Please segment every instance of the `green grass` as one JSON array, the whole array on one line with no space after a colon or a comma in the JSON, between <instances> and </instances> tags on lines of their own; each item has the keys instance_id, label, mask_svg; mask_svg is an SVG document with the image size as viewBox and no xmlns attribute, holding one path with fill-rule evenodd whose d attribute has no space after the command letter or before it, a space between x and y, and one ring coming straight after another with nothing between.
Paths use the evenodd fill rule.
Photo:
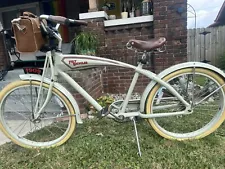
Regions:
<instances>
[{"instance_id":1,"label":"green grass","mask_svg":"<svg viewBox=\"0 0 225 169\"><path fill-rule=\"evenodd\" d=\"M41 169L50 168L56 169L61 168L96 169L137 169L149 169L154 168L158 169L165 168L185 168L189 169L196 168L225 168L225 141L224 136L225 130L225 126L220 127L218 131L200 140L181 142L168 140L161 137L143 120L138 122L138 127L141 145L142 155L141 159L137 154L137 148L135 139L133 126L131 122L129 123L120 124L108 119L101 120L86 120L83 125L78 125L76 132L64 145L52 149L36 150L24 149L12 143L8 143L0 147L0 169L41 168Z\"/></svg>"}]
</instances>

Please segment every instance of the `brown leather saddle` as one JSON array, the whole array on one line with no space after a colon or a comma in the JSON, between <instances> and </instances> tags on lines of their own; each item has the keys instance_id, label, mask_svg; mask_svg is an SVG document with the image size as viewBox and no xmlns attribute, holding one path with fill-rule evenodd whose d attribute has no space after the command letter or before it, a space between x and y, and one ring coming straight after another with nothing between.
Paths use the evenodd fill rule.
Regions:
<instances>
[{"instance_id":1,"label":"brown leather saddle","mask_svg":"<svg viewBox=\"0 0 225 169\"><path fill-rule=\"evenodd\" d=\"M129 44L133 47L137 49L145 51L150 51L161 47L166 43L166 39L165 37L161 37L159 38L151 39L147 41L138 40L134 39L131 40L127 43Z\"/></svg>"}]
</instances>

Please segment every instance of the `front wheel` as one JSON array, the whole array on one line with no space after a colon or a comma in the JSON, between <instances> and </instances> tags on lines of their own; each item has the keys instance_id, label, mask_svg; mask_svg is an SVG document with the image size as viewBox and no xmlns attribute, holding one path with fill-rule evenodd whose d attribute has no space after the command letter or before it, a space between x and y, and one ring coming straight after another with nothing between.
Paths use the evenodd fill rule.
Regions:
<instances>
[{"instance_id":1,"label":"front wheel","mask_svg":"<svg viewBox=\"0 0 225 169\"><path fill-rule=\"evenodd\" d=\"M4 134L10 138L13 142L23 147L28 148L46 148L58 146L62 144L69 139L73 132L76 126L76 122L74 114L74 110L70 102L65 95L55 88L52 89L52 94L50 100L40 115L36 120L33 114L37 100L40 83L39 81L16 81L6 86L1 92L0 97L1 103L0 116L0 120ZM39 109L43 104L46 98L49 88L49 84L43 84L43 85L38 105Z\"/></svg>"},{"instance_id":2,"label":"front wheel","mask_svg":"<svg viewBox=\"0 0 225 169\"><path fill-rule=\"evenodd\" d=\"M221 87L225 82L219 75L212 71L206 69L200 68L186 68L174 72L164 77L163 80L169 83L192 107L193 113L186 115L180 115L148 119L149 124L153 127L156 132L162 136L168 139L182 140L195 139L201 138L206 136L213 132L221 125L225 118L225 102L224 98L225 94L225 86ZM146 101L146 105L145 109L147 114L155 113L154 114L179 112L187 108L180 102L178 98L164 87L157 83L150 92Z\"/></svg>"}]
</instances>

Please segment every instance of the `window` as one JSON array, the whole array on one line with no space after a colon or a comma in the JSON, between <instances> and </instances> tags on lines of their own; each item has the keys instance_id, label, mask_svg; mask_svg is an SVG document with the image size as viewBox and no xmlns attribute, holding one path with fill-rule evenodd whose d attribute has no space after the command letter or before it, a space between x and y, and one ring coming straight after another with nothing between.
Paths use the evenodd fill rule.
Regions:
<instances>
[{"instance_id":1,"label":"window","mask_svg":"<svg viewBox=\"0 0 225 169\"><path fill-rule=\"evenodd\" d=\"M30 4L25 4L13 6L8 7L4 8L0 8L0 22L1 22L4 29L11 29L11 20L18 17L19 15L20 17L21 12L24 11L28 11L33 13L37 15L41 14L40 13L39 7L39 3L28 3Z\"/></svg>"},{"instance_id":2,"label":"window","mask_svg":"<svg viewBox=\"0 0 225 169\"><path fill-rule=\"evenodd\" d=\"M0 21L0 32L3 28L2 23Z\"/></svg>"}]
</instances>

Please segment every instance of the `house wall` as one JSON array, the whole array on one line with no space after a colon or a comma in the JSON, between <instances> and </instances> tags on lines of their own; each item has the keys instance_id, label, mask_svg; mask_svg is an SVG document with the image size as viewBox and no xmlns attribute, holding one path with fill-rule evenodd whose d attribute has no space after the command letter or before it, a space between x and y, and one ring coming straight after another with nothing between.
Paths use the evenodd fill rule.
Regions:
<instances>
[{"instance_id":1,"label":"house wall","mask_svg":"<svg viewBox=\"0 0 225 169\"><path fill-rule=\"evenodd\" d=\"M166 47L166 51L162 53L155 53L155 64L156 72L159 72L168 67L179 63L187 61L187 6L187 0L178 0L174 1L168 0L155 0L154 3L154 35L155 37L159 37L163 36L166 37L167 41ZM182 14L177 13L177 8L180 8L181 6L184 10Z\"/></svg>"},{"instance_id":2,"label":"house wall","mask_svg":"<svg viewBox=\"0 0 225 169\"><path fill-rule=\"evenodd\" d=\"M94 69L89 69L81 71L71 71L67 72L71 77L95 99L101 96L103 91L103 84L102 74L100 69L92 68ZM71 92L75 98L79 106L81 113L83 113L87 112L87 109L90 108L90 104L76 91L63 79L59 79L59 82Z\"/></svg>"},{"instance_id":3,"label":"house wall","mask_svg":"<svg viewBox=\"0 0 225 169\"><path fill-rule=\"evenodd\" d=\"M7 62L6 55L6 51L4 45L3 36L0 32L0 70L4 69L6 66Z\"/></svg>"},{"instance_id":4,"label":"house wall","mask_svg":"<svg viewBox=\"0 0 225 169\"><path fill-rule=\"evenodd\" d=\"M74 38L74 32L84 31L88 31L98 35L99 41L99 48L97 54L100 57L104 57L121 61L135 65L137 64L138 59L133 51L127 50L125 46L128 41L134 38L136 39L147 40L151 38L164 36L167 40L166 47L166 51L162 53L155 52L153 56L148 58L148 64L144 68L157 73L172 65L186 61L187 57L187 19L186 12L187 0L176 0L177 6L172 0L154 0L154 22L142 24L136 24L124 26L118 26L107 28L104 27L104 18L96 19L90 19L87 27L75 28L70 29L70 36ZM95 98L99 97L103 93L126 93L135 71L114 67L107 67L109 68L87 70L80 74L77 72L70 72L71 76ZM141 93L149 82L150 81L141 75L136 86L135 91ZM81 96L71 89L75 97L78 101L79 106L84 110L86 105L85 101ZM178 7L184 7L184 13L180 14L176 12ZM67 16L74 16L74 12L68 12ZM0 41L0 50L1 48L1 39ZM1 52L0 54L0 61L1 59Z\"/></svg>"},{"instance_id":5,"label":"house wall","mask_svg":"<svg viewBox=\"0 0 225 169\"><path fill-rule=\"evenodd\" d=\"M104 57L121 61L135 65L137 64L138 59L135 55L134 51L130 51L126 49L125 45L130 39L134 39L147 40L151 38L164 37L167 39L166 47L166 51L162 53L156 51L153 56L148 58L148 63L144 68L157 73L172 65L187 61L187 16L186 12L187 0L177 0L175 4L174 1L166 0L158 0L154 2L154 23L136 24L121 26L117 26L106 28L103 26L104 19L94 19L88 20L89 24L88 26L82 29L82 31L88 31L98 35L100 43L98 54L99 57ZM104 91L108 93L125 93L129 87L129 85L133 77L134 71L126 69L114 67L108 67L105 71L103 75L104 79ZM141 93L149 82L150 81L141 75L136 86L135 91ZM183 13L178 13L177 9L183 7Z\"/></svg>"},{"instance_id":6,"label":"house wall","mask_svg":"<svg viewBox=\"0 0 225 169\"><path fill-rule=\"evenodd\" d=\"M141 57L141 55L136 56L135 52L126 48L127 42L131 39L135 39L146 40L150 39L154 37L153 32L153 23L144 23L142 24L136 24L124 26L120 26L108 28L105 28L105 46L101 47L99 52L99 56L117 60L134 65L136 65ZM111 93L125 93L128 89L134 74L134 70L124 68L112 67L108 67L104 75L104 88L106 92ZM135 92L142 92L143 88L149 83L148 79L142 76L140 76L135 88ZM148 63L144 68L153 71L153 64L150 56L147 57Z\"/></svg>"}]
</instances>

